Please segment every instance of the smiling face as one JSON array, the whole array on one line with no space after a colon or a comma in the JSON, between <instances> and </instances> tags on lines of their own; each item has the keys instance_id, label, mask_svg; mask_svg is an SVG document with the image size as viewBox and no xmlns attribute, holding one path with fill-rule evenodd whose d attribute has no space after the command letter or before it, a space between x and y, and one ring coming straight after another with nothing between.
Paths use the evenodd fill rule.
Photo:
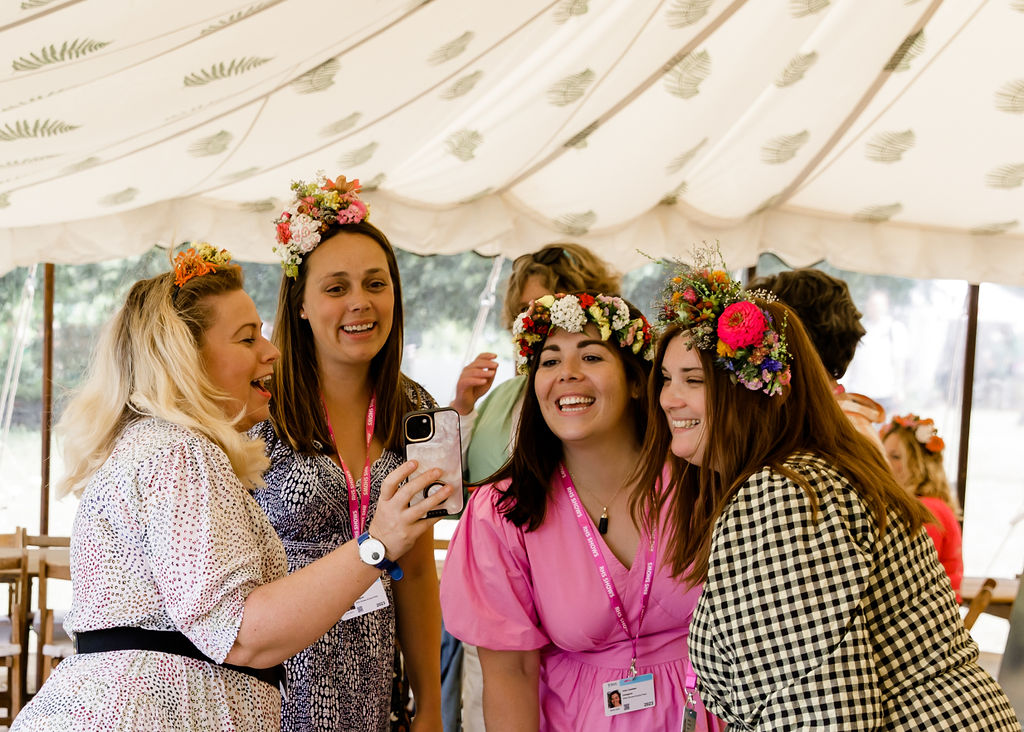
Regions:
<instances>
[{"instance_id":1,"label":"smiling face","mask_svg":"<svg viewBox=\"0 0 1024 732\"><path fill-rule=\"evenodd\" d=\"M596 326L588 324L582 333L572 334L556 328L548 338L540 354L534 381L534 391L546 424L565 446L609 438L631 440L633 433L631 398L639 393L639 386L630 386L620 356L612 350L617 347L601 340Z\"/></svg>"},{"instance_id":2,"label":"smiling face","mask_svg":"<svg viewBox=\"0 0 1024 732\"><path fill-rule=\"evenodd\" d=\"M222 294L206 296L205 300L210 309L210 325L203 334L199 353L211 382L229 396L223 408L229 419L242 415L235 428L243 431L268 418L270 394L266 387L273 365L281 353L261 334L261 322L252 299L241 289Z\"/></svg>"},{"instance_id":3,"label":"smiling face","mask_svg":"<svg viewBox=\"0 0 1024 732\"><path fill-rule=\"evenodd\" d=\"M676 456L696 465L701 465L707 445L704 371L696 349L690 348L686 335L678 335L671 340L666 348L661 368L662 387L659 398L661 407L666 416L671 434L670 451Z\"/></svg>"},{"instance_id":4,"label":"smiling face","mask_svg":"<svg viewBox=\"0 0 1024 732\"><path fill-rule=\"evenodd\" d=\"M381 246L369 236L353 232L342 232L321 243L308 255L306 263L308 268L300 316L309 322L313 335L318 360L321 365L331 363L367 366L384 346L391 332L395 306L395 292L385 253Z\"/></svg>"}]
</instances>

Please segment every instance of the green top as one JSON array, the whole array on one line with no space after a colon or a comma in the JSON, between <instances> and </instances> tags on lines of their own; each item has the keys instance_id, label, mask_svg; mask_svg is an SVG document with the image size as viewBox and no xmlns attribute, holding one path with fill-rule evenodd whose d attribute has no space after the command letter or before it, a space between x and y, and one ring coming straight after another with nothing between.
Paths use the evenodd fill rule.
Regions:
<instances>
[{"instance_id":1,"label":"green top","mask_svg":"<svg viewBox=\"0 0 1024 732\"><path fill-rule=\"evenodd\" d=\"M479 482L491 475L504 465L510 455L514 426L518 421L522 398L527 380L526 376L518 375L496 386L479 406L471 435L466 457L467 476L470 482Z\"/></svg>"}]
</instances>

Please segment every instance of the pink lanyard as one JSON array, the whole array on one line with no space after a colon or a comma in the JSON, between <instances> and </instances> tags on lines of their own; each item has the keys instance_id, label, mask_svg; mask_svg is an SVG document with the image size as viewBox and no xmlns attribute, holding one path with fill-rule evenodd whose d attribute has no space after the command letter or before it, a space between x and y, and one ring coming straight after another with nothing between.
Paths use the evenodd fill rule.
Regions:
<instances>
[{"instance_id":1,"label":"pink lanyard","mask_svg":"<svg viewBox=\"0 0 1024 732\"><path fill-rule=\"evenodd\" d=\"M348 504L353 538L360 536L365 528L369 509L371 482L371 467L370 448L375 426L375 407L376 401L375 394L371 395L366 418L366 459L363 470L361 486L358 494L352 473L346 465L337 447L334 434L326 404L321 393L321 400L323 405L329 433L345 477L348 496Z\"/></svg>"},{"instance_id":2,"label":"pink lanyard","mask_svg":"<svg viewBox=\"0 0 1024 732\"><path fill-rule=\"evenodd\" d=\"M631 678L635 677L639 635L649 602L656 558L656 536L652 535L647 553L645 574L636 636L630 633L623 604L618 594L603 555L597 543L589 521L572 481L564 465L560 463L559 468L562 484L572 505L576 518L587 544L613 611L621 627L632 646L632 656L629 673Z\"/></svg>"}]
</instances>

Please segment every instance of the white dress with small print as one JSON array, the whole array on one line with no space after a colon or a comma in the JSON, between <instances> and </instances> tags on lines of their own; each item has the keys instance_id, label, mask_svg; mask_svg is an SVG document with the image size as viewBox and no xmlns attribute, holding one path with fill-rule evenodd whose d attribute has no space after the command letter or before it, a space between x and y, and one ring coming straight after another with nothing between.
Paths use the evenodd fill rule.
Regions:
<instances>
[{"instance_id":1,"label":"white dress with small print","mask_svg":"<svg viewBox=\"0 0 1024 732\"><path fill-rule=\"evenodd\" d=\"M179 425L147 418L126 428L111 454L86 487L75 519L70 552L74 601L64 625L70 633L124 626L181 632L211 659L222 662L236 640L247 595L255 588L285 575L288 566L282 544L259 506L234 473L224 452L209 440ZM250 676L196 659L158 652L129 650L77 655L62 661L39 693L16 719L11 732L34 730L219 731L249 730L262 732L278 728L281 702L279 689Z\"/></svg>"}]
</instances>

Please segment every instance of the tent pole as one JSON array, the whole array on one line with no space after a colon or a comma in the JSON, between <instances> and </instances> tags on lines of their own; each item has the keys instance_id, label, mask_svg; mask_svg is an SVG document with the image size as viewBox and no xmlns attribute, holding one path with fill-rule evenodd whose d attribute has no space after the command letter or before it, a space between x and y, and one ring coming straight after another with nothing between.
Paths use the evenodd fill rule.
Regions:
<instances>
[{"instance_id":1,"label":"tent pole","mask_svg":"<svg viewBox=\"0 0 1024 732\"><path fill-rule=\"evenodd\" d=\"M960 426L957 475L957 492L961 510L965 505L968 458L968 448L973 396L975 362L977 339L980 285L976 284L969 284L967 302L967 321Z\"/></svg>"},{"instance_id":2,"label":"tent pole","mask_svg":"<svg viewBox=\"0 0 1024 732\"><path fill-rule=\"evenodd\" d=\"M41 440L42 438L39 531L44 537L48 532L50 473L50 455L52 412L53 325L54 283L54 263L46 263L44 267L43 348L42 410Z\"/></svg>"}]
</instances>

